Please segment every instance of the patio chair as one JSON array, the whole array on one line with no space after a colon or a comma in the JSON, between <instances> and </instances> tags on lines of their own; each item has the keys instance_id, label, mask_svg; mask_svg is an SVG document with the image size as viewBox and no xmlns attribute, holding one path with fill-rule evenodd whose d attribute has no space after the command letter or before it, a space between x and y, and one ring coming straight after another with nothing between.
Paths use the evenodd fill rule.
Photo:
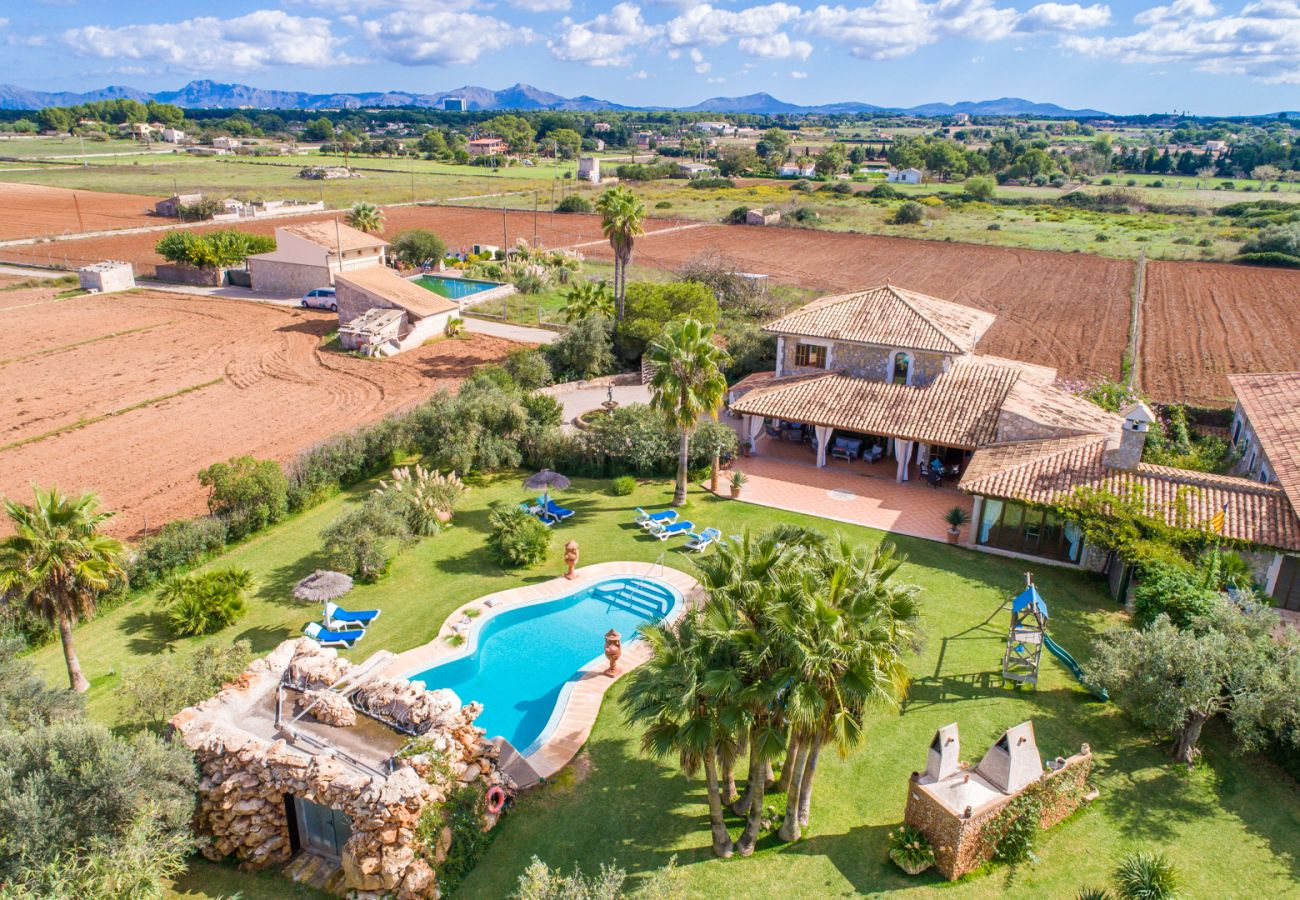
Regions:
<instances>
[{"instance_id":1,"label":"patio chair","mask_svg":"<svg viewBox=\"0 0 1300 900\"><path fill-rule=\"evenodd\" d=\"M700 551L705 549L713 543L721 540L721 533L718 529L710 527L698 533L692 532L688 537L686 548L691 550Z\"/></svg>"},{"instance_id":2,"label":"patio chair","mask_svg":"<svg viewBox=\"0 0 1300 900\"><path fill-rule=\"evenodd\" d=\"M543 515L552 518L557 521L562 521L566 520L574 515L574 511L557 505L554 500L548 497L544 501L539 498L539 504Z\"/></svg>"},{"instance_id":3,"label":"patio chair","mask_svg":"<svg viewBox=\"0 0 1300 900\"><path fill-rule=\"evenodd\" d=\"M325 604L324 626L332 631L338 625L355 627L363 630L381 615L381 610L376 609L355 611L347 611L331 601Z\"/></svg>"},{"instance_id":4,"label":"patio chair","mask_svg":"<svg viewBox=\"0 0 1300 900\"><path fill-rule=\"evenodd\" d=\"M636 510L637 515L636 522L645 528L650 528L653 524L671 522L677 518L678 514L676 510L667 510L657 511L652 513L638 507Z\"/></svg>"},{"instance_id":5,"label":"patio chair","mask_svg":"<svg viewBox=\"0 0 1300 900\"><path fill-rule=\"evenodd\" d=\"M873 464L881 460L884 454L884 448L878 444L874 445L862 452L862 458L869 463Z\"/></svg>"},{"instance_id":6,"label":"patio chair","mask_svg":"<svg viewBox=\"0 0 1300 900\"><path fill-rule=\"evenodd\" d=\"M313 622L308 624L304 630L305 635L324 646L335 647L342 647L346 649L351 649L355 643L365 635L365 629L342 631L333 631L323 627L320 623Z\"/></svg>"},{"instance_id":7,"label":"patio chair","mask_svg":"<svg viewBox=\"0 0 1300 900\"><path fill-rule=\"evenodd\" d=\"M661 541L673 536L692 533L694 529L693 523L688 521L677 521L665 525L659 526L651 530L651 535Z\"/></svg>"},{"instance_id":8,"label":"patio chair","mask_svg":"<svg viewBox=\"0 0 1300 900\"><path fill-rule=\"evenodd\" d=\"M862 441L860 439L842 438L836 438L832 445L831 454L832 458L838 458L850 461L860 454Z\"/></svg>"}]
</instances>

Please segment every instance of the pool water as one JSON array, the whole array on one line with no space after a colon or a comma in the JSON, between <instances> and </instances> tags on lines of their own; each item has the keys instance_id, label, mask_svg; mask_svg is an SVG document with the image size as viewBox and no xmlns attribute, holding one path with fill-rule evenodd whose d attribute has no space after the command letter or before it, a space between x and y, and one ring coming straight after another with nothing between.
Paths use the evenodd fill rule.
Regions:
<instances>
[{"instance_id":1,"label":"pool water","mask_svg":"<svg viewBox=\"0 0 1300 900\"><path fill-rule=\"evenodd\" d=\"M415 283L424 288L447 298L456 300L499 287L500 283L462 278L453 278L436 275L422 275L414 279Z\"/></svg>"},{"instance_id":2,"label":"pool water","mask_svg":"<svg viewBox=\"0 0 1300 900\"><path fill-rule=\"evenodd\" d=\"M568 596L503 611L485 620L468 639L472 652L409 677L413 681L423 681L429 689L450 688L464 704L476 700L484 706L476 724L485 729L488 737L503 736L525 756L541 746L566 703L568 690L581 668L604 653L604 635L611 627L619 632L625 645L633 639L639 626L670 614L681 602L680 594L670 586L655 579L621 578L606 580Z\"/></svg>"}]
</instances>

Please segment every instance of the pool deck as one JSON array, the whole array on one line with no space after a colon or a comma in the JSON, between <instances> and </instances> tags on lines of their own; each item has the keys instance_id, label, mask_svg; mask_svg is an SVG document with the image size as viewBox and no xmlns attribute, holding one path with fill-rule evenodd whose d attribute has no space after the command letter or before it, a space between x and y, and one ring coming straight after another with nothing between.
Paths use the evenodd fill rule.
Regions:
<instances>
[{"instance_id":1,"label":"pool deck","mask_svg":"<svg viewBox=\"0 0 1300 900\"><path fill-rule=\"evenodd\" d=\"M687 604L698 603L702 595L702 587L692 576L669 567L641 562L608 562L577 568L574 581L561 576L546 581L483 596L461 606L446 619L435 640L397 655L383 667L379 674L385 677L405 677L466 653L466 644L454 646L447 641L455 632L455 626L476 628L500 611L569 596L586 586L617 577L642 577L664 582L680 592ZM607 660L600 654L582 668L570 691L561 716L546 742L528 757L527 761L541 778L548 778L565 767L576 755L588 738L597 718L604 695L617 678L649 659L649 648L643 640L629 640L624 645L617 672L613 677L606 676ZM467 617L468 610L478 609L479 616Z\"/></svg>"}]
</instances>

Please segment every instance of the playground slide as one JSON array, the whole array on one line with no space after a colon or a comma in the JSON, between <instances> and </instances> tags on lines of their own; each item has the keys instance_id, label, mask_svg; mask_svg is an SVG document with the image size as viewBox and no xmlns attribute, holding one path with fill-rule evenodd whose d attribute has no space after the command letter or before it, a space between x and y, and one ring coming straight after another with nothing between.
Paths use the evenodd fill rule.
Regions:
<instances>
[{"instance_id":1,"label":"playground slide","mask_svg":"<svg viewBox=\"0 0 1300 900\"><path fill-rule=\"evenodd\" d=\"M1101 700L1108 701L1108 693L1103 689L1099 690L1086 683L1082 668L1070 654L1044 633L1043 638L1043 645L1053 655L1058 658L1075 677L1082 684Z\"/></svg>"}]
</instances>

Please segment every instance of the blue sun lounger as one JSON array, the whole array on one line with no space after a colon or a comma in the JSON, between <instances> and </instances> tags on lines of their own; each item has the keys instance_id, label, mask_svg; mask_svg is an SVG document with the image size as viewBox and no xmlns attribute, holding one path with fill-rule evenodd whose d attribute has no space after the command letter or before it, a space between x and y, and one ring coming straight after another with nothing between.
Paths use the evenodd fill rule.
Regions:
<instances>
[{"instance_id":1,"label":"blue sun lounger","mask_svg":"<svg viewBox=\"0 0 1300 900\"><path fill-rule=\"evenodd\" d=\"M652 529L651 532L652 536L662 541L670 537L677 535L687 534L693 531L694 527L693 523L686 521L677 521Z\"/></svg>"},{"instance_id":2,"label":"blue sun lounger","mask_svg":"<svg viewBox=\"0 0 1300 900\"><path fill-rule=\"evenodd\" d=\"M692 532L688 537L686 547L692 550L701 551L717 541L721 540L721 533L718 529L710 527L705 529L701 532L697 533Z\"/></svg>"},{"instance_id":3,"label":"blue sun lounger","mask_svg":"<svg viewBox=\"0 0 1300 900\"><path fill-rule=\"evenodd\" d=\"M654 512L649 512L639 507L636 509L637 517L636 522L645 528L649 528L659 525L670 523L678 518L678 514L676 510L665 510Z\"/></svg>"},{"instance_id":4,"label":"blue sun lounger","mask_svg":"<svg viewBox=\"0 0 1300 900\"><path fill-rule=\"evenodd\" d=\"M307 625L304 631L307 637L311 638L324 646L343 647L349 649L365 635L365 629L344 631L332 631L323 627L318 623L312 622Z\"/></svg>"},{"instance_id":5,"label":"blue sun lounger","mask_svg":"<svg viewBox=\"0 0 1300 900\"><path fill-rule=\"evenodd\" d=\"M324 626L330 630L341 624L345 629L349 626L358 627L363 630L380 616L381 610L376 609L356 611L349 611L342 608L332 602L328 602L325 607Z\"/></svg>"},{"instance_id":6,"label":"blue sun lounger","mask_svg":"<svg viewBox=\"0 0 1300 900\"><path fill-rule=\"evenodd\" d=\"M543 501L540 497L538 503L541 510L540 515L547 518L551 518L557 521L562 521L566 520L574 515L574 511L569 509L558 506L552 498L547 498Z\"/></svg>"}]
</instances>

